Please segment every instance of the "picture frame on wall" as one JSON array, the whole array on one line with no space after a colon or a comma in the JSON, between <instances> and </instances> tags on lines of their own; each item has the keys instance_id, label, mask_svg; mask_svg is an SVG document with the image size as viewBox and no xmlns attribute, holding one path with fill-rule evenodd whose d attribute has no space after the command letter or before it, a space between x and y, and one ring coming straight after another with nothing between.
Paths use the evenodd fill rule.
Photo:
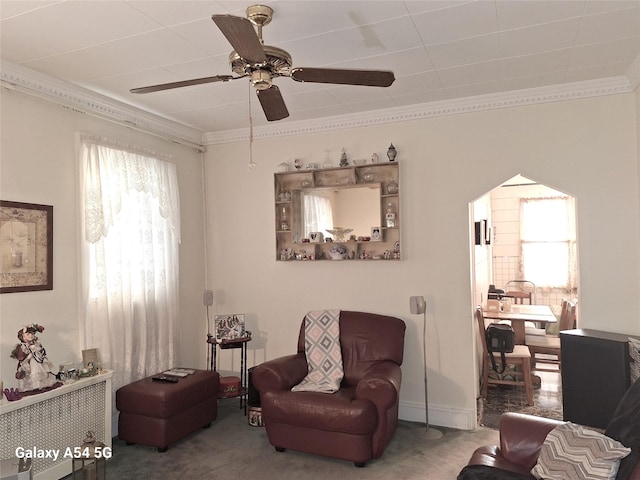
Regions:
<instances>
[{"instance_id":1,"label":"picture frame on wall","mask_svg":"<svg viewBox=\"0 0 640 480\"><path fill-rule=\"evenodd\" d=\"M47 290L53 290L53 206L0 200L0 293L8 293Z\"/></svg>"},{"instance_id":2,"label":"picture frame on wall","mask_svg":"<svg viewBox=\"0 0 640 480\"><path fill-rule=\"evenodd\" d=\"M225 340L232 340L240 338L244 338L246 334L245 329L245 318L244 314L225 314L221 315L215 315L214 319L215 321L215 337L218 342Z\"/></svg>"}]
</instances>

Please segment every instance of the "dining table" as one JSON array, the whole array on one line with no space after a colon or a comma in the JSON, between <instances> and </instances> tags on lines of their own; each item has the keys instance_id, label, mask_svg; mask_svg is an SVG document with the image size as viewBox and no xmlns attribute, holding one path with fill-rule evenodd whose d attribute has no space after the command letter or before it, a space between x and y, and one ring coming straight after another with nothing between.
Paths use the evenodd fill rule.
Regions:
<instances>
[{"instance_id":1,"label":"dining table","mask_svg":"<svg viewBox=\"0 0 640 480\"><path fill-rule=\"evenodd\" d=\"M515 333L515 344L525 344L525 322L531 322L545 326L549 323L556 323L557 319L550 306L544 305L512 304L510 309L505 310L484 308L483 311L484 318L501 321L510 321Z\"/></svg>"}]
</instances>

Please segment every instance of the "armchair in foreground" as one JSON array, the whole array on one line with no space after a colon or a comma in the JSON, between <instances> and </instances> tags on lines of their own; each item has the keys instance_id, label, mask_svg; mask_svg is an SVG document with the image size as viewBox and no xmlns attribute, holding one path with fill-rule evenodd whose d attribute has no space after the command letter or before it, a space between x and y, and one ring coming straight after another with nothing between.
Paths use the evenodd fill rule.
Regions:
<instances>
[{"instance_id":1,"label":"armchair in foreground","mask_svg":"<svg viewBox=\"0 0 640 480\"><path fill-rule=\"evenodd\" d=\"M361 468L367 461L380 457L391 440L398 424L398 411L401 376L400 366L403 360L405 325L404 321L394 317L363 312L341 311L339 317L340 339L344 376L338 391L332 394L306 391L291 392L292 387L300 383L309 372L305 351L305 321L303 320L298 340L297 353L265 362L254 369L252 379L254 386L259 390L262 406L262 416L270 443L279 451L290 449L352 461Z\"/></svg>"},{"instance_id":2,"label":"armchair in foreground","mask_svg":"<svg viewBox=\"0 0 640 480\"><path fill-rule=\"evenodd\" d=\"M523 480L536 478L531 472L535 465L540 465L541 453L549 433L564 422L530 415L514 413L506 413L501 416L500 425L500 446L482 446L476 449L467 465L460 473L457 480ZM637 380L625 393L604 433L609 440L618 442L632 450L620 461L615 480L640 480L640 380ZM601 452L599 448L581 458L569 455L564 457L565 444L559 447L557 443L551 448L555 469L564 462L575 464L574 476L569 476L557 470L558 475L548 478L561 478L565 480L572 478L587 478L579 462L585 459L604 459L609 452ZM589 444L586 436L579 440L581 446ZM598 439L598 446L607 444Z\"/></svg>"}]
</instances>

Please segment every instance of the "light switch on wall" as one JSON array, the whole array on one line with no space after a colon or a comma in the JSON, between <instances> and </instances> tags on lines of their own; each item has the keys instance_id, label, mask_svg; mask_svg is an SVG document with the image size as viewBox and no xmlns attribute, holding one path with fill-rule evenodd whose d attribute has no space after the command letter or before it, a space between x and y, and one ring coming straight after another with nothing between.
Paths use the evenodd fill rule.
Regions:
<instances>
[{"instance_id":1,"label":"light switch on wall","mask_svg":"<svg viewBox=\"0 0 640 480\"><path fill-rule=\"evenodd\" d=\"M426 308L426 304L425 300L423 296L410 296L410 312L413 314L420 314L424 313Z\"/></svg>"},{"instance_id":2,"label":"light switch on wall","mask_svg":"<svg viewBox=\"0 0 640 480\"><path fill-rule=\"evenodd\" d=\"M213 292L212 290L204 290L203 298L203 302L205 306L212 306L213 304L214 299Z\"/></svg>"}]
</instances>

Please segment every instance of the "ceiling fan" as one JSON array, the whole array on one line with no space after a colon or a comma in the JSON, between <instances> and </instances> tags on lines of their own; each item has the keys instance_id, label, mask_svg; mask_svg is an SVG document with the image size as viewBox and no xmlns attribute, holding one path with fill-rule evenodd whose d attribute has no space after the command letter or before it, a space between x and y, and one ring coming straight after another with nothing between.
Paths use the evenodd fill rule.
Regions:
<instances>
[{"instance_id":1,"label":"ceiling fan","mask_svg":"<svg viewBox=\"0 0 640 480\"><path fill-rule=\"evenodd\" d=\"M264 44L262 36L262 27L270 23L273 15L273 9L264 5L254 5L247 8L247 18L230 15L213 15L212 19L234 49L229 56L230 67L235 75L218 75L131 89L131 93L142 94L183 87L216 82L225 82L249 76L251 83L256 89L257 96L268 121L275 121L288 117L289 113L279 89L272 81L276 77L290 77L297 82L305 82L385 87L391 86L395 79L393 72L389 71L292 67L292 59L290 54L282 49ZM257 28L257 34L254 28L254 24Z\"/></svg>"}]
</instances>

